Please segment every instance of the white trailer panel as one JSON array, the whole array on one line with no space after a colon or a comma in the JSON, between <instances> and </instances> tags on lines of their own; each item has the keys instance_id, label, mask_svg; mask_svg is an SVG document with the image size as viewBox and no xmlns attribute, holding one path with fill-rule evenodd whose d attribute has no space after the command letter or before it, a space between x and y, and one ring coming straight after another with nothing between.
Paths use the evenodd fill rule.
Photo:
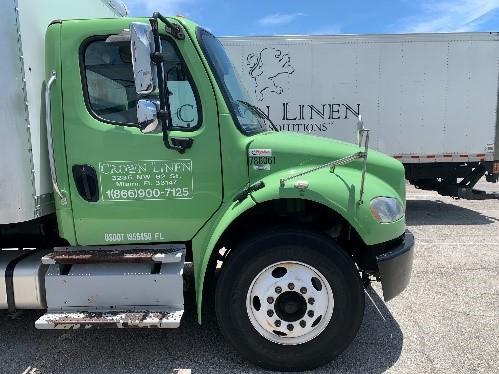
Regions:
<instances>
[{"instance_id":1,"label":"white trailer panel","mask_svg":"<svg viewBox=\"0 0 499 374\"><path fill-rule=\"evenodd\" d=\"M248 90L259 107L270 114L271 119L282 129L303 132L354 142L355 113L360 111L368 128L372 129L372 146L407 163L435 162L490 161L499 159L497 140L497 119L499 63L499 35L495 33L456 33L448 34L369 35L244 37L222 37L222 42Z\"/></svg>"},{"instance_id":2,"label":"white trailer panel","mask_svg":"<svg viewBox=\"0 0 499 374\"><path fill-rule=\"evenodd\" d=\"M126 8L122 3L112 0L96 0L76 1L54 0L35 1L25 0L0 0L0 11L2 15L0 26L0 49L2 53L2 68L0 72L0 147L2 156L0 160L0 224L26 221L52 212L53 208L44 117L44 110L42 106L45 75L45 33L50 22L57 19L114 17L126 15Z\"/></svg>"}]
</instances>

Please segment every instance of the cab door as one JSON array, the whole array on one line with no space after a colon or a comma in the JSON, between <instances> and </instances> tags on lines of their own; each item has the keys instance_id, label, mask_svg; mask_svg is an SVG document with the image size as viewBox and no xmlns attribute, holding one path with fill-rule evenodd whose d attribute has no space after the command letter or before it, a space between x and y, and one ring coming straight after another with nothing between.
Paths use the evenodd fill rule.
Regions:
<instances>
[{"instance_id":1,"label":"cab door","mask_svg":"<svg viewBox=\"0 0 499 374\"><path fill-rule=\"evenodd\" d=\"M162 36L162 52L165 58L165 76L168 80L173 128L169 137L180 139L189 138L193 140L192 147L182 154L164 146L161 133L144 135L136 126L136 109L137 97L134 84L129 41L114 41L107 37L128 28L130 20L92 20L63 22L61 33L62 67L62 82L65 142L71 202L77 243L83 245L185 241L190 240L222 203L221 163L217 106L209 78L189 37L179 41L166 35Z\"/></svg>"}]
</instances>

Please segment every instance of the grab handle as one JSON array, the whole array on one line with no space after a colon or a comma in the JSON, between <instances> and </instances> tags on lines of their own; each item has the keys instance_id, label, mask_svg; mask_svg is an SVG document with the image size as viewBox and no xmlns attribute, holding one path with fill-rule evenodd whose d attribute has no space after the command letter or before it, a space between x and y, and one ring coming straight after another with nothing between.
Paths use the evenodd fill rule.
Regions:
<instances>
[{"instance_id":1,"label":"grab handle","mask_svg":"<svg viewBox=\"0 0 499 374\"><path fill-rule=\"evenodd\" d=\"M51 75L47 83L45 91L45 102L46 124L47 135L48 151L49 160L51 177L52 184L54 192L59 196L62 205L67 205L67 199L62 192L59 187L57 183L56 175L55 164L53 153L52 123L51 122L51 88L56 79L56 72L52 71Z\"/></svg>"}]
</instances>

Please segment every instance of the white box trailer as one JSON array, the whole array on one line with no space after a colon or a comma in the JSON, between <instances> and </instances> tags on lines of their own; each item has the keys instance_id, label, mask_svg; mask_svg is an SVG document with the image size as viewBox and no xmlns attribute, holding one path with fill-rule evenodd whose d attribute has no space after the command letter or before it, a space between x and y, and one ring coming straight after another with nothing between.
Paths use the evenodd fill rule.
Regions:
<instances>
[{"instance_id":1,"label":"white box trailer","mask_svg":"<svg viewBox=\"0 0 499 374\"><path fill-rule=\"evenodd\" d=\"M0 224L4 224L27 221L51 213L54 209L50 176L44 116L44 109L42 109L45 75L45 32L52 20L75 18L100 18L125 16L127 12L126 8L122 3L112 0L95 0L77 1L55 0L34 1L28 0L0 0L0 9L2 20L0 27L0 49L2 53L2 67L0 71L0 146L1 154L0 165L2 172L0 176Z\"/></svg>"},{"instance_id":2,"label":"white box trailer","mask_svg":"<svg viewBox=\"0 0 499 374\"><path fill-rule=\"evenodd\" d=\"M452 33L446 34L369 35L237 37L222 37L222 42L253 99L281 130L305 132L352 142L357 113L361 113L367 127L371 129L371 143L373 147L398 159L406 165L406 178L418 187L436 190L443 194L465 197L478 196L470 193L474 183L484 175L492 182L496 182L499 171L499 140L498 121L499 33Z\"/></svg>"}]
</instances>

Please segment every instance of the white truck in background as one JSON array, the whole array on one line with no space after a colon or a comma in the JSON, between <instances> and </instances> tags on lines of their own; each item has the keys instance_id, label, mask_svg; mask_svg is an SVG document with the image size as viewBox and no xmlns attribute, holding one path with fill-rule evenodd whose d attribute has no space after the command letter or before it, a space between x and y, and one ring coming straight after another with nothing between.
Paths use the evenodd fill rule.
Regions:
<instances>
[{"instance_id":1,"label":"white truck in background","mask_svg":"<svg viewBox=\"0 0 499 374\"><path fill-rule=\"evenodd\" d=\"M371 143L373 147L400 160L405 166L407 179L418 188L435 190L444 195L466 198L485 198L489 196L472 189L483 175L490 182L497 182L499 174L498 86L499 68L499 33L451 33L446 34L369 35L229 37L220 38L248 90L260 107L281 130L312 133L326 137L352 141L352 129L357 115L361 114L371 132Z\"/></svg>"}]
</instances>

